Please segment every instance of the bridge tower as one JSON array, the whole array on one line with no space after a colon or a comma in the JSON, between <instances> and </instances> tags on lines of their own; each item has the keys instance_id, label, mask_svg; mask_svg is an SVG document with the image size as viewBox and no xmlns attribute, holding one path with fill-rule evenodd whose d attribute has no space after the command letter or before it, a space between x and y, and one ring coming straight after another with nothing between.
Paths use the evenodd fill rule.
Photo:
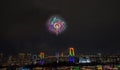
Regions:
<instances>
[{"instance_id":1,"label":"bridge tower","mask_svg":"<svg viewBox=\"0 0 120 70\"><path fill-rule=\"evenodd\" d=\"M75 56L74 48L70 47L72 48L69 48L69 61L72 63L76 62L75 61L74 55Z\"/></svg>"},{"instance_id":2,"label":"bridge tower","mask_svg":"<svg viewBox=\"0 0 120 70\"><path fill-rule=\"evenodd\" d=\"M39 54L40 60L40 64L43 65L44 63L44 56L45 58L44 52L40 52L40 56Z\"/></svg>"},{"instance_id":3,"label":"bridge tower","mask_svg":"<svg viewBox=\"0 0 120 70\"><path fill-rule=\"evenodd\" d=\"M55 56L56 56L56 62L59 63L59 58L60 56L58 51Z\"/></svg>"}]
</instances>

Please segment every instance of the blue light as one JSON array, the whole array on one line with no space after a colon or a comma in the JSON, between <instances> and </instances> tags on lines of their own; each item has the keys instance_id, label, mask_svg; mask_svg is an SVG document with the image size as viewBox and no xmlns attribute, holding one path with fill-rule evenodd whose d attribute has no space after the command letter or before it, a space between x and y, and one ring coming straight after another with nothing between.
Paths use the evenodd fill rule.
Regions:
<instances>
[{"instance_id":1,"label":"blue light","mask_svg":"<svg viewBox=\"0 0 120 70\"><path fill-rule=\"evenodd\" d=\"M30 70L30 69L22 67L21 68L20 70Z\"/></svg>"},{"instance_id":2,"label":"blue light","mask_svg":"<svg viewBox=\"0 0 120 70\"><path fill-rule=\"evenodd\" d=\"M42 65L44 64L44 60L42 58L40 61L41 66Z\"/></svg>"},{"instance_id":3,"label":"blue light","mask_svg":"<svg viewBox=\"0 0 120 70\"><path fill-rule=\"evenodd\" d=\"M69 57L69 61L73 63L74 63L75 60L74 57Z\"/></svg>"}]
</instances>

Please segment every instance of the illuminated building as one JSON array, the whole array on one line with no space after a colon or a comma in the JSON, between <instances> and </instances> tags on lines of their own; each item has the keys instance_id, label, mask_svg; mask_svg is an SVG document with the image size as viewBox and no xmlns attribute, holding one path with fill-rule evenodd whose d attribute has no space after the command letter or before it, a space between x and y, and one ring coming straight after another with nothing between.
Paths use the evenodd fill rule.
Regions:
<instances>
[{"instance_id":1,"label":"illuminated building","mask_svg":"<svg viewBox=\"0 0 120 70\"><path fill-rule=\"evenodd\" d=\"M32 57L33 61L33 64L36 64L37 62L37 57L38 59L37 55L33 55Z\"/></svg>"},{"instance_id":2,"label":"illuminated building","mask_svg":"<svg viewBox=\"0 0 120 70\"><path fill-rule=\"evenodd\" d=\"M89 58L85 57L79 57L79 63L90 63L91 61Z\"/></svg>"},{"instance_id":3,"label":"illuminated building","mask_svg":"<svg viewBox=\"0 0 120 70\"><path fill-rule=\"evenodd\" d=\"M25 53L19 53L18 56L19 59L22 60L25 58Z\"/></svg>"},{"instance_id":4,"label":"illuminated building","mask_svg":"<svg viewBox=\"0 0 120 70\"><path fill-rule=\"evenodd\" d=\"M59 61L59 53L55 53L57 54L55 55L57 60L57 64Z\"/></svg>"},{"instance_id":5,"label":"illuminated building","mask_svg":"<svg viewBox=\"0 0 120 70\"><path fill-rule=\"evenodd\" d=\"M97 70L103 70L103 69L102 65L97 65Z\"/></svg>"},{"instance_id":6,"label":"illuminated building","mask_svg":"<svg viewBox=\"0 0 120 70\"><path fill-rule=\"evenodd\" d=\"M26 54L27 59L30 59L32 55L29 53Z\"/></svg>"},{"instance_id":7,"label":"illuminated building","mask_svg":"<svg viewBox=\"0 0 120 70\"><path fill-rule=\"evenodd\" d=\"M20 65L24 65L25 63L25 53L18 53L18 60L17 60Z\"/></svg>"}]
</instances>

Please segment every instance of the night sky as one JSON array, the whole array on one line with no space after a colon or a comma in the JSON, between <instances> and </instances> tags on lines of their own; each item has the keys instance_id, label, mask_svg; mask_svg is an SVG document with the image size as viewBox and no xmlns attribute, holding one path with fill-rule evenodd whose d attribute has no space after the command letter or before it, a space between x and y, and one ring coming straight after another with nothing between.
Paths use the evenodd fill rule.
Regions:
<instances>
[{"instance_id":1,"label":"night sky","mask_svg":"<svg viewBox=\"0 0 120 70\"><path fill-rule=\"evenodd\" d=\"M99 53L97 52L104 53L120 53L120 25L119 27L120 21L120 13L119 9L120 9L119 5L118 0L3 0L5 1L1 2L3 4L1 10L2 11L1 16L2 20L0 22L0 52L6 53L9 54L15 54L19 52L23 52L38 53L41 51L46 51L44 52L48 55L54 55L56 51L57 52L61 52L64 51L70 47L74 47L78 52L83 53ZM46 23L50 16L55 15L55 14L60 15L67 23L67 29L61 34L57 36L56 35L49 32L46 27Z\"/></svg>"}]
</instances>

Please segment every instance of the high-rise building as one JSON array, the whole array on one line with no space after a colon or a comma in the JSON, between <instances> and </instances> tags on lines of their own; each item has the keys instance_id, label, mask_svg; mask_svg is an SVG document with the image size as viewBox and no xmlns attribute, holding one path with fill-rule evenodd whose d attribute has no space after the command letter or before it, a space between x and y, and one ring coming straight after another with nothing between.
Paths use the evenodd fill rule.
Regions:
<instances>
[{"instance_id":1,"label":"high-rise building","mask_svg":"<svg viewBox=\"0 0 120 70\"><path fill-rule=\"evenodd\" d=\"M18 58L22 60L23 59L25 58L25 53L19 53L18 56Z\"/></svg>"},{"instance_id":2,"label":"high-rise building","mask_svg":"<svg viewBox=\"0 0 120 70\"><path fill-rule=\"evenodd\" d=\"M17 61L20 65L24 65L25 63L25 53L18 53L18 57Z\"/></svg>"},{"instance_id":3,"label":"high-rise building","mask_svg":"<svg viewBox=\"0 0 120 70\"><path fill-rule=\"evenodd\" d=\"M25 58L30 61L32 58L32 54L31 53L27 53Z\"/></svg>"}]
</instances>

